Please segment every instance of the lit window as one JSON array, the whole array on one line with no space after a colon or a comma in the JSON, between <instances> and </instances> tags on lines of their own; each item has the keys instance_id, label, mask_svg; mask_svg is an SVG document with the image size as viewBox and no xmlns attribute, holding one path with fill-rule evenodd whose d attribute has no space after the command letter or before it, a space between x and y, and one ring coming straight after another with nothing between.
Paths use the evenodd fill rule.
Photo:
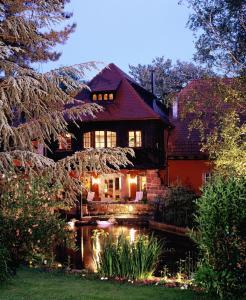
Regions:
<instances>
[{"instance_id":1,"label":"lit window","mask_svg":"<svg viewBox=\"0 0 246 300\"><path fill-rule=\"evenodd\" d=\"M90 148L91 146L91 133L89 132L85 133L84 132L83 139L83 144L84 148Z\"/></svg>"},{"instance_id":2,"label":"lit window","mask_svg":"<svg viewBox=\"0 0 246 300\"><path fill-rule=\"evenodd\" d=\"M95 101L97 100L97 94L93 94L93 99L92 97L93 101Z\"/></svg>"},{"instance_id":3,"label":"lit window","mask_svg":"<svg viewBox=\"0 0 246 300\"><path fill-rule=\"evenodd\" d=\"M103 98L105 101L108 100L108 94L104 94Z\"/></svg>"},{"instance_id":4,"label":"lit window","mask_svg":"<svg viewBox=\"0 0 246 300\"><path fill-rule=\"evenodd\" d=\"M210 172L207 172L203 173L203 182L204 184L208 183L211 179L212 174Z\"/></svg>"},{"instance_id":5,"label":"lit window","mask_svg":"<svg viewBox=\"0 0 246 300\"><path fill-rule=\"evenodd\" d=\"M99 94L98 96L98 100L101 101L102 99L102 94Z\"/></svg>"},{"instance_id":6,"label":"lit window","mask_svg":"<svg viewBox=\"0 0 246 300\"><path fill-rule=\"evenodd\" d=\"M109 95L109 100L113 100L114 99L114 95L115 94L111 93Z\"/></svg>"},{"instance_id":7,"label":"lit window","mask_svg":"<svg viewBox=\"0 0 246 300\"><path fill-rule=\"evenodd\" d=\"M71 140L72 142L71 134L67 133L68 134L62 134L58 136L58 150L64 150L62 151L71 150L72 146L71 148Z\"/></svg>"},{"instance_id":8,"label":"lit window","mask_svg":"<svg viewBox=\"0 0 246 300\"><path fill-rule=\"evenodd\" d=\"M112 147L116 147L116 132L108 131L107 132L107 147L111 148Z\"/></svg>"},{"instance_id":9,"label":"lit window","mask_svg":"<svg viewBox=\"0 0 246 300\"><path fill-rule=\"evenodd\" d=\"M129 140L128 140L129 142L128 143L129 147L140 147L142 146L142 142L141 131L129 131L129 137L128 135Z\"/></svg>"},{"instance_id":10,"label":"lit window","mask_svg":"<svg viewBox=\"0 0 246 300\"><path fill-rule=\"evenodd\" d=\"M105 146L105 132L103 131L95 131L95 148L104 148Z\"/></svg>"}]
</instances>

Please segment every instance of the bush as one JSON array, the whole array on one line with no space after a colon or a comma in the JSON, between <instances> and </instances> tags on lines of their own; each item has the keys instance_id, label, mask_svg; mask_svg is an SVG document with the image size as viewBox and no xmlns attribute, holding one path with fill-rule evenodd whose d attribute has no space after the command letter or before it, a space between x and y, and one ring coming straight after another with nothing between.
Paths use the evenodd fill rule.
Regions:
<instances>
[{"instance_id":1,"label":"bush","mask_svg":"<svg viewBox=\"0 0 246 300\"><path fill-rule=\"evenodd\" d=\"M195 211L195 201L197 198L196 194L188 188L180 186L176 186L169 188L168 192L165 198L161 199L157 199L155 202L155 210L154 217L156 221L182 227L192 227L194 222L193 215Z\"/></svg>"},{"instance_id":2,"label":"bush","mask_svg":"<svg viewBox=\"0 0 246 300\"><path fill-rule=\"evenodd\" d=\"M139 279L148 278L154 272L160 256L162 252L161 244L154 236L148 237L144 235L139 235L134 241L130 241L130 239L123 233L114 240L113 236L104 234L102 236L102 249L99 255L98 260L98 271L102 276L111 277L118 277L126 279ZM95 237L95 241L96 239L99 237Z\"/></svg>"},{"instance_id":3,"label":"bush","mask_svg":"<svg viewBox=\"0 0 246 300\"><path fill-rule=\"evenodd\" d=\"M58 187L51 184L47 178L18 178L12 177L11 180L7 178L5 183L1 186L2 190L0 198L0 242L6 249L10 260L5 261L10 267L17 268L22 263L38 264L45 261L52 263L54 257L53 252L56 246L62 243L66 240L70 240L66 222L61 219L57 209L61 206L61 202L57 200L56 195Z\"/></svg>"},{"instance_id":4,"label":"bush","mask_svg":"<svg viewBox=\"0 0 246 300\"><path fill-rule=\"evenodd\" d=\"M0 245L0 283L7 280L10 276L11 274L10 265L9 267L10 259L9 254L7 249L2 245Z\"/></svg>"},{"instance_id":5,"label":"bush","mask_svg":"<svg viewBox=\"0 0 246 300\"><path fill-rule=\"evenodd\" d=\"M208 292L212 292L218 294L222 298L232 299L234 297L236 298L246 293L246 243L245 239L246 213L246 182L244 178L216 178L204 188L202 197L197 202L197 213L195 219L197 223L196 233L191 235L197 243L200 249L202 260L201 264L196 275L196 280L199 285L205 288Z\"/></svg>"}]
</instances>

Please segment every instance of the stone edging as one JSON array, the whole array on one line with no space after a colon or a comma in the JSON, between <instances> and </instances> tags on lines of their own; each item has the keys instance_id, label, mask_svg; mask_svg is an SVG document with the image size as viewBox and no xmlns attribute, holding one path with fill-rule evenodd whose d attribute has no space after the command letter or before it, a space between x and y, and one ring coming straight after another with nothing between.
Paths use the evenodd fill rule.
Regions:
<instances>
[{"instance_id":1,"label":"stone edging","mask_svg":"<svg viewBox=\"0 0 246 300\"><path fill-rule=\"evenodd\" d=\"M179 227L172 225L167 224L158 222L151 220L149 220L149 226L154 229L171 233L182 236L186 236L189 230L188 228Z\"/></svg>"}]
</instances>

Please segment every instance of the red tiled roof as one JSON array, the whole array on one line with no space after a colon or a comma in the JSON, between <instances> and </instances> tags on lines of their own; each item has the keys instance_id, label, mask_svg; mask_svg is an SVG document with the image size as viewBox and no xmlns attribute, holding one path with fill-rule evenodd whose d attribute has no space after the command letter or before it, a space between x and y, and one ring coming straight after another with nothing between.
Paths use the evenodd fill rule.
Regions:
<instances>
[{"instance_id":1,"label":"red tiled roof","mask_svg":"<svg viewBox=\"0 0 246 300\"><path fill-rule=\"evenodd\" d=\"M192 130L190 133L189 126L192 119L192 115L190 114L184 119L181 118L182 110L183 112L184 104L188 101L194 102L196 101L198 105L204 101L208 98L215 100L218 95L214 87L215 80L194 80L191 82L177 94L178 106L178 118L170 117L170 122L176 127L171 131L168 143L168 157L179 158L195 158L200 159L208 157L206 154L200 151L201 146L201 142L200 135L198 130ZM202 106L201 109L205 109ZM214 109L211 107L211 111Z\"/></svg>"},{"instance_id":2,"label":"red tiled roof","mask_svg":"<svg viewBox=\"0 0 246 300\"><path fill-rule=\"evenodd\" d=\"M170 122L173 124L174 128L171 132L168 142L168 158L192 158L201 159L206 157L206 154L200 151L200 139L199 132L193 130L190 134L189 129L189 120L181 120L180 118L176 119L174 118L170 118Z\"/></svg>"},{"instance_id":3,"label":"red tiled roof","mask_svg":"<svg viewBox=\"0 0 246 300\"><path fill-rule=\"evenodd\" d=\"M154 119L161 120L168 124L168 119L163 118L162 114L155 110L153 103L155 96L142 88L141 93L135 88L136 82L130 77L116 66L112 64L102 70L99 74L94 77L88 85L92 92L105 91L116 91L115 98L113 101L101 102L104 108L104 111L97 114L95 119L91 118L92 117L82 118L86 121L107 121L130 120L139 120ZM89 93L85 91L79 94L76 98L87 102L91 102ZM144 90L146 97L143 97Z\"/></svg>"},{"instance_id":4,"label":"red tiled roof","mask_svg":"<svg viewBox=\"0 0 246 300\"><path fill-rule=\"evenodd\" d=\"M111 63L106 67L90 81L89 86L92 92L112 90L112 91L116 91L119 86L121 81L124 78L133 81L133 79L115 65L115 64Z\"/></svg>"},{"instance_id":5,"label":"red tiled roof","mask_svg":"<svg viewBox=\"0 0 246 300\"><path fill-rule=\"evenodd\" d=\"M237 85L237 81L230 78L213 78L211 79L206 79L194 80L187 85L177 96L178 102L178 110L179 114L177 119L170 117L170 122L175 126L170 135L168 145L168 156L171 157L202 158L206 158L207 154L200 152L200 135L198 130L189 131L189 125L192 118L192 114L189 114L183 121L180 117L185 104L189 101L192 103L196 103L196 109L200 109L201 112L206 111L205 117L201 116L207 125L208 129L212 131L215 126L214 120L216 117L213 111L220 111L229 110L230 106L219 100L223 91L224 85L236 86L238 88L244 88L244 87ZM241 120L244 120L243 116L241 116Z\"/></svg>"}]
</instances>

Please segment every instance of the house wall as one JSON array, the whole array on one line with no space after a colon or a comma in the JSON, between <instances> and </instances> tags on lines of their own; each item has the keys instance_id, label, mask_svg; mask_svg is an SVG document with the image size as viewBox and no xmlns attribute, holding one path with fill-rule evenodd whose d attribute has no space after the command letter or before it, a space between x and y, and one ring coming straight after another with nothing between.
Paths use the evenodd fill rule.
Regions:
<instances>
[{"instance_id":1,"label":"house wall","mask_svg":"<svg viewBox=\"0 0 246 300\"><path fill-rule=\"evenodd\" d=\"M83 133L91 131L104 130L115 131L117 134L117 147L128 147L128 131L133 130L142 130L142 147L138 148L133 148L135 152L135 157L130 159L134 165L131 169L161 169L165 168L166 160L164 135L165 127L161 121L157 120L135 120L133 121L118 121L100 122L94 121L81 123L79 127L72 124L69 125L68 129L75 137L72 141L72 147L71 151L57 151L58 144L54 141L50 146L52 152L48 152L48 157L58 160L74 153L74 152L83 150Z\"/></svg>"},{"instance_id":2,"label":"house wall","mask_svg":"<svg viewBox=\"0 0 246 300\"><path fill-rule=\"evenodd\" d=\"M204 174L206 173L210 173L212 169L212 167L211 163L207 160L181 160L169 159L168 162L168 186L172 185L181 184L190 188L195 191L195 192L200 193L200 189L204 182Z\"/></svg>"}]
</instances>

